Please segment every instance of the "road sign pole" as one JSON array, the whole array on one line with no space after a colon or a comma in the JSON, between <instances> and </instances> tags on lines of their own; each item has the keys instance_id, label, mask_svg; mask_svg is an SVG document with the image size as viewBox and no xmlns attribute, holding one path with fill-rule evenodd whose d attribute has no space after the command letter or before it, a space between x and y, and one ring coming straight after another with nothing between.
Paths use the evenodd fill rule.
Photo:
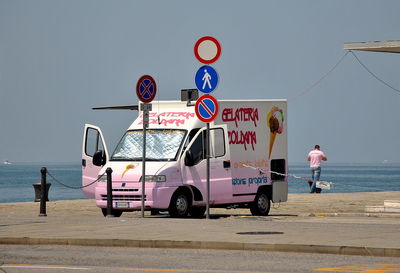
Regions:
<instances>
[{"instance_id":1,"label":"road sign pole","mask_svg":"<svg viewBox=\"0 0 400 273\"><path fill-rule=\"evenodd\" d=\"M146 128L148 127L149 119L148 120L149 114L149 109L151 112L151 104L144 103L142 104L143 114L143 142L142 163L142 185L141 206L141 217L144 218L144 213L145 205L144 207L145 201L145 179L146 167L145 169L146 163Z\"/></svg>"},{"instance_id":2,"label":"road sign pole","mask_svg":"<svg viewBox=\"0 0 400 273\"><path fill-rule=\"evenodd\" d=\"M210 125L208 122L206 128L206 161L207 169L206 173L207 185L207 194L206 215L206 219L209 219L210 215L209 209L210 197Z\"/></svg>"},{"instance_id":3,"label":"road sign pole","mask_svg":"<svg viewBox=\"0 0 400 273\"><path fill-rule=\"evenodd\" d=\"M142 166L142 187L141 206L141 217L144 218L144 208L145 190L145 166L146 160L145 162L146 154L146 127L144 123L143 124L143 147Z\"/></svg>"},{"instance_id":4,"label":"road sign pole","mask_svg":"<svg viewBox=\"0 0 400 273\"><path fill-rule=\"evenodd\" d=\"M206 219L210 219L210 143L210 123L215 119L218 114L218 101L212 96L208 94L215 90L218 84L218 74L215 69L207 65L216 61L221 56L221 45L214 37L208 36L204 36L197 41L194 47L194 53L196 58L202 63L207 64L204 66L200 67L195 76L195 82L198 90L206 94L197 100L195 106L195 111L197 116L201 121L206 123L206 148L205 150L206 158Z\"/></svg>"},{"instance_id":5,"label":"road sign pole","mask_svg":"<svg viewBox=\"0 0 400 273\"><path fill-rule=\"evenodd\" d=\"M142 164L142 183L141 206L141 217L144 218L145 202L145 175L146 171L145 167L146 157L146 129L149 125L149 112L152 111L152 106L150 103L154 98L156 94L157 88L156 82L151 76L147 75L143 75L138 81L136 87L136 93L139 100L143 102L141 105L141 110L143 113L143 141Z\"/></svg>"}]
</instances>

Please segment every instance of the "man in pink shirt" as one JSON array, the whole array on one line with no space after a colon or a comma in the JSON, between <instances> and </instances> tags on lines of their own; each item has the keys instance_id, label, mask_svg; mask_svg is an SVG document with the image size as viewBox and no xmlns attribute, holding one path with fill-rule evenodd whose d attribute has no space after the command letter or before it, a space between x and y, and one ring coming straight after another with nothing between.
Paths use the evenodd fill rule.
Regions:
<instances>
[{"instance_id":1,"label":"man in pink shirt","mask_svg":"<svg viewBox=\"0 0 400 273\"><path fill-rule=\"evenodd\" d=\"M314 150L310 151L308 155L307 160L310 161L310 166L312 178L314 180L311 186L311 190L310 193L320 193L321 189L320 188L316 188L316 181L319 181L321 172L321 161L327 161L327 158L321 150L319 145L315 145Z\"/></svg>"}]
</instances>

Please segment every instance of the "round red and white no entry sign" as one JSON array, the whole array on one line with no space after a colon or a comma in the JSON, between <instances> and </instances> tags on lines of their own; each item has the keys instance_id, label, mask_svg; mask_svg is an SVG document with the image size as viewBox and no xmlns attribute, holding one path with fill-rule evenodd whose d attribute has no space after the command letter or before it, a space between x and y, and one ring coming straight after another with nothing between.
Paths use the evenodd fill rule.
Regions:
<instances>
[{"instance_id":1,"label":"round red and white no entry sign","mask_svg":"<svg viewBox=\"0 0 400 273\"><path fill-rule=\"evenodd\" d=\"M197 59L201 62L205 64L209 64L213 63L218 60L221 54L222 49L220 44L216 38L209 36L205 36L201 38L195 43L194 50L194 54Z\"/></svg>"}]
</instances>

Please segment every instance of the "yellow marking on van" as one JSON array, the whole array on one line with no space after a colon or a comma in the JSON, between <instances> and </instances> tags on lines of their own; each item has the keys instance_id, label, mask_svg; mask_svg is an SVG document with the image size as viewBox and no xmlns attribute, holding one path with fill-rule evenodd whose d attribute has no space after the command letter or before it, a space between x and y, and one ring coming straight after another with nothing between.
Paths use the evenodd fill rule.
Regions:
<instances>
[{"instance_id":1,"label":"yellow marking on van","mask_svg":"<svg viewBox=\"0 0 400 273\"><path fill-rule=\"evenodd\" d=\"M133 164L128 164L126 167L125 171L122 173L121 178L123 178L123 177L127 171L132 169L136 168L137 165Z\"/></svg>"}]
</instances>

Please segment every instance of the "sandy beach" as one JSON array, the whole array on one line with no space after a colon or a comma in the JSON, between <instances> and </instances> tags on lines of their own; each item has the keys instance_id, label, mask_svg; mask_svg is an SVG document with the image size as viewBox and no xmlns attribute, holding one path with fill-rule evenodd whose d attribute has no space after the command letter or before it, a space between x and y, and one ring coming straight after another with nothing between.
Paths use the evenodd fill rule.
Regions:
<instances>
[{"instance_id":1,"label":"sandy beach","mask_svg":"<svg viewBox=\"0 0 400 273\"><path fill-rule=\"evenodd\" d=\"M272 207L270 211L270 215L308 215L324 213L363 213L366 206L376 206L383 205L384 200L400 200L400 191L392 191L390 192L371 192L349 193L333 193L311 194L289 194L288 202L280 203L272 203ZM94 200L84 200L47 201L47 216L102 216L100 209L97 207ZM19 203L4 203L0 204L0 216L36 216L39 214L40 202L21 202ZM212 214L244 215L251 215L249 209L220 209L214 208L209 211ZM141 212L134 212L132 213L124 213L122 217L136 217ZM150 212L145 213L150 215Z\"/></svg>"}]
</instances>

